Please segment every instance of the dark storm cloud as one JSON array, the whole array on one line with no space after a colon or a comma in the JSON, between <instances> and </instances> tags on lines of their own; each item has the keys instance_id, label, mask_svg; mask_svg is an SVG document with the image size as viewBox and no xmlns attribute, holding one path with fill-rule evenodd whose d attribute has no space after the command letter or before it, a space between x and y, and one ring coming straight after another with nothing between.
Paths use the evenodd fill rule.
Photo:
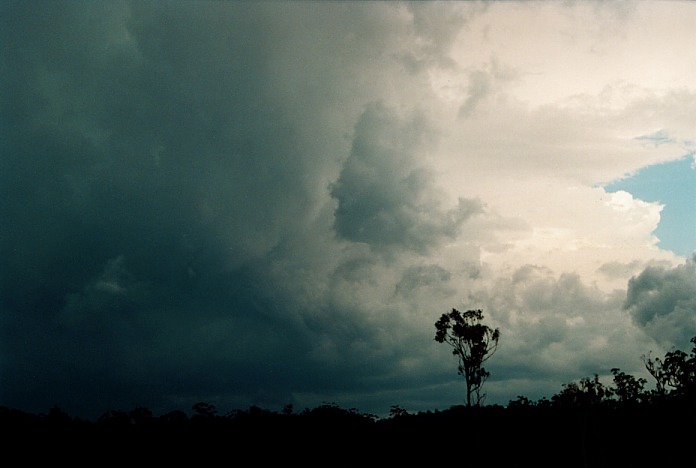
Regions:
<instances>
[{"instance_id":1,"label":"dark storm cloud","mask_svg":"<svg viewBox=\"0 0 696 468\"><path fill-rule=\"evenodd\" d=\"M365 243L378 250L400 247L423 253L446 238L454 238L463 222L475 214L482 212L482 204L477 200L460 199L457 208L442 209L440 199L433 195L435 189L432 175L427 168L419 164L435 137L424 116L418 115L402 119L393 111L378 103L370 105L364 112L356 126L351 153L344 165L337 182L332 186L331 194L339 202L335 214L335 228L338 235L347 240Z\"/></svg>"},{"instance_id":2,"label":"dark storm cloud","mask_svg":"<svg viewBox=\"0 0 696 468\"><path fill-rule=\"evenodd\" d=\"M455 291L448 283L453 275L447 270L438 265L430 264L410 267L405 270L395 289L395 294L410 298L417 294L425 288L430 295L434 293L439 295L448 296L454 295Z\"/></svg>"},{"instance_id":3,"label":"dark storm cloud","mask_svg":"<svg viewBox=\"0 0 696 468\"><path fill-rule=\"evenodd\" d=\"M449 209L428 192L434 186L429 169L416 162L432 141L432 131L421 117L403 118L375 104L394 85L381 78L400 75L404 67L397 57L412 33L430 37L417 55L441 54L452 33L441 37L423 21L414 33L398 5L379 3L350 8L341 3L307 8L300 3L194 2L81 2L59 3L7 2L2 5L0 91L1 130L0 211L4 220L0 234L3 269L0 273L1 404L42 412L56 403L72 414L94 418L106 410L148 406L156 412L185 408L202 399L227 409L251 404L283 406L300 394L325 395L367 388L399 358L396 338L374 325L373 307L389 318L378 293L386 275L390 299L401 271L387 272L378 260L367 257L361 242L373 248L423 251L456 234L462 222L480 210L478 202L465 200ZM419 274L428 287L437 288L437 271ZM354 130L352 151L344 136ZM354 301L361 287L370 292ZM343 239L337 247L333 227Z\"/></svg>"},{"instance_id":4,"label":"dark storm cloud","mask_svg":"<svg viewBox=\"0 0 696 468\"><path fill-rule=\"evenodd\" d=\"M636 323L645 329L647 333L660 343L667 346L674 346L684 349L690 338L696 335L696 257L692 257L686 264L671 268L652 266L648 267L629 281L627 294L624 306L629 312Z\"/></svg>"},{"instance_id":5,"label":"dark storm cloud","mask_svg":"<svg viewBox=\"0 0 696 468\"><path fill-rule=\"evenodd\" d=\"M270 16L261 8L215 4L199 9L200 4L113 3L23 3L3 5L1 216L10 221L2 226L2 403L39 411L57 403L74 413L94 417L101 411L140 404L180 407L174 402L244 393L247 403L261 387L271 394L283 380L291 387L303 367L287 363L306 351L300 332L291 340L286 319L263 272L268 266L262 259L303 227L303 210L311 208L311 153L301 153L290 118L280 110L268 77ZM277 398L290 398L286 390L278 390Z\"/></svg>"}]
</instances>

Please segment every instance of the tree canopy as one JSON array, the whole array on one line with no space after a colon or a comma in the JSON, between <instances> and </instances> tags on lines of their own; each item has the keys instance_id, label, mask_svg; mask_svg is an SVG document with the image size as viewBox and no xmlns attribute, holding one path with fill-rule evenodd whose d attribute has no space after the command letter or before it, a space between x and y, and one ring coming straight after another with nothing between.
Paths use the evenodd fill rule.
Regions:
<instances>
[{"instance_id":1,"label":"tree canopy","mask_svg":"<svg viewBox=\"0 0 696 468\"><path fill-rule=\"evenodd\" d=\"M483 313L481 309L469 310L463 313L454 308L448 313L443 314L435 324L436 330L435 341L448 344L453 348L453 353L458 359L458 373L465 377L467 392L466 398L467 406L478 406L485 396L481 391L483 385L490 374L482 365L497 349L500 336L499 328L493 329L482 323Z\"/></svg>"}]
</instances>

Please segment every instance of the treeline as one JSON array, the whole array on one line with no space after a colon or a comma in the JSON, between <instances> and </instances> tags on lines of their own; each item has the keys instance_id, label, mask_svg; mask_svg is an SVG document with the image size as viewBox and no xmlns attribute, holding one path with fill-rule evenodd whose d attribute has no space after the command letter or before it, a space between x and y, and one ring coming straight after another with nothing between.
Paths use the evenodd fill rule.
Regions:
<instances>
[{"instance_id":1,"label":"treeline","mask_svg":"<svg viewBox=\"0 0 696 468\"><path fill-rule=\"evenodd\" d=\"M696 336L690 340L694 346L690 354L679 350L670 351L662 358L644 355L643 360L646 368L655 380L655 389L645 391L646 380L625 373L618 368L610 369L613 376L613 385L606 385L601 382L597 374L563 385L561 391L549 399L543 398L535 403L523 396L509 402L508 407L532 406L549 407L629 407L656 405L693 405L696 401Z\"/></svg>"},{"instance_id":2,"label":"treeline","mask_svg":"<svg viewBox=\"0 0 696 468\"><path fill-rule=\"evenodd\" d=\"M296 412L290 404L280 411L271 411L254 406L220 415L214 405L204 402L193 405L190 414L180 410L157 416L145 407L126 411L108 411L94 422L72 417L56 406L44 414L35 415L9 408L0 408L0 423L8 435L4 437L5 451L28 445L46 450L23 450L26 462L48 456L92 464L94 455L127 461L137 457L140 461L210 463L222 457L235 461L251 456L245 465L263 466L288 462L300 462L305 466L373 466L463 464L486 464L490 466L665 466L671 462L682 462L692 456L693 431L696 420L696 340L694 336L692 352L672 351L661 357L643 356L646 368L655 380L653 389L645 390L647 381L612 368L613 381L611 385L602 384L597 375L563 385L559 394L536 401L520 396L506 405L454 406L450 409L412 413L398 405L392 406L389 416L383 418L330 404Z\"/></svg>"}]
</instances>

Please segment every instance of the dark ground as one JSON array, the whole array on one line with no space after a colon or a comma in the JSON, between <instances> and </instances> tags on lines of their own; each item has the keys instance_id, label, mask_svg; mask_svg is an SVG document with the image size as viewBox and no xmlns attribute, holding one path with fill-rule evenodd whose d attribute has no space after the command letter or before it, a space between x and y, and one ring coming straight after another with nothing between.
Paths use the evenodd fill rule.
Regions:
<instances>
[{"instance_id":1,"label":"dark ground","mask_svg":"<svg viewBox=\"0 0 696 468\"><path fill-rule=\"evenodd\" d=\"M567 467L694 467L696 406L685 401L650 405L581 407L558 407L550 405L486 406L477 408L455 407L442 411L409 414L404 411L384 419L328 405L294 414L276 413L255 408L224 416L198 414L191 417L180 411L154 418L145 408L129 412L111 412L93 422L75 419L55 408L45 415L35 415L0 407L4 458L16 461L4 466L22 466L51 463L68 463L72 466L96 466L116 462L137 465L249 466L260 467L297 463L304 467L436 466Z\"/></svg>"}]
</instances>

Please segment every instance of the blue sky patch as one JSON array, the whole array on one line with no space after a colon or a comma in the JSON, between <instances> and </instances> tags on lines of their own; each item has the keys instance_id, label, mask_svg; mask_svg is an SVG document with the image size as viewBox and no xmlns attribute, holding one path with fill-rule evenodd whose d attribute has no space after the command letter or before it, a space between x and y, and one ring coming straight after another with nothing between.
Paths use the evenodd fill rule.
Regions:
<instances>
[{"instance_id":1,"label":"blue sky patch","mask_svg":"<svg viewBox=\"0 0 696 468\"><path fill-rule=\"evenodd\" d=\"M681 256L690 257L696 249L696 171L692 152L678 160L646 167L642 169L633 176L613 182L605 187L608 192L614 192L622 190L630 193L636 198L650 202L659 202L663 204L664 208L661 213L661 220L654 234L660 239L659 245L663 248L670 250ZM670 139L663 131L652 135L640 138L655 142L657 146Z\"/></svg>"}]
</instances>

